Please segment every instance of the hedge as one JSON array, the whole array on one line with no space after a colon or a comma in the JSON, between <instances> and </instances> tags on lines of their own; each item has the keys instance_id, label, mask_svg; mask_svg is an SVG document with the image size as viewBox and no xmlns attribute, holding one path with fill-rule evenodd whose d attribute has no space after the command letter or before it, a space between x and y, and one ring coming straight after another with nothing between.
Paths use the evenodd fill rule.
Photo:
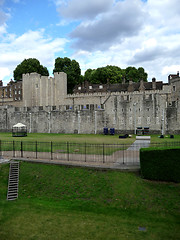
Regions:
<instances>
[{"instance_id":1,"label":"hedge","mask_svg":"<svg viewBox=\"0 0 180 240\"><path fill-rule=\"evenodd\" d=\"M140 149L140 158L141 176L146 179L154 180L167 181L180 182L180 149L179 147L177 148L168 148L170 149L164 148L145 148Z\"/></svg>"}]
</instances>

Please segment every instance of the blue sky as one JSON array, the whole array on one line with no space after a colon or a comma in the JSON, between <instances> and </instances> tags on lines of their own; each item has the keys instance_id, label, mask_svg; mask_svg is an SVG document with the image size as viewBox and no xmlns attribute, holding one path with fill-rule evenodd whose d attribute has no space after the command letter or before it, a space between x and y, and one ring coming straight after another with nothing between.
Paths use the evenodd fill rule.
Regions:
<instances>
[{"instance_id":1,"label":"blue sky","mask_svg":"<svg viewBox=\"0 0 180 240\"><path fill-rule=\"evenodd\" d=\"M168 74L175 73L180 70L180 5L178 0L122 0L88 0L84 1L80 0L0 0L0 78L6 85L13 76L13 69L26 58L37 58L42 64L48 68L51 76L54 66L54 62L57 57L68 57L78 61L81 68L82 74L89 68L95 68L110 65L114 65L124 68L129 66L144 67L150 81L154 76L158 80L166 82Z\"/></svg>"}]
</instances>

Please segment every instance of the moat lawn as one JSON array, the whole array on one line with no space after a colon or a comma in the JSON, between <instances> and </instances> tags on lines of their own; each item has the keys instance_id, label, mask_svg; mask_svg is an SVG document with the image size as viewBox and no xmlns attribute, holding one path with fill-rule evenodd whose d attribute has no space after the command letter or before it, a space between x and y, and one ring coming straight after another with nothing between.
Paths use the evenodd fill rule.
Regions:
<instances>
[{"instance_id":1,"label":"moat lawn","mask_svg":"<svg viewBox=\"0 0 180 240\"><path fill-rule=\"evenodd\" d=\"M28 137L12 137L12 133L4 133L0 132L0 140L9 141L28 141L49 142L58 142L65 143L63 142L80 143L100 144L104 143L105 144L130 144L134 142L136 137L135 135L132 135L132 138L120 139L119 140L119 135L115 135L91 134L65 134L45 133L28 133ZM174 139L171 139L169 135L165 136L165 138L161 140L158 136L160 135L150 135L151 137L151 142L165 142L180 141L180 135L176 135L175 134Z\"/></svg>"},{"instance_id":2,"label":"moat lawn","mask_svg":"<svg viewBox=\"0 0 180 240\"><path fill-rule=\"evenodd\" d=\"M69 239L111 239L164 240L175 240L180 239L180 184L161 182L153 182L144 180L137 174L106 170L107 171L60 166L20 162L19 198L14 201L6 201L9 164L0 165L0 240L12 240L21 239L25 240L34 239Z\"/></svg>"}]
</instances>

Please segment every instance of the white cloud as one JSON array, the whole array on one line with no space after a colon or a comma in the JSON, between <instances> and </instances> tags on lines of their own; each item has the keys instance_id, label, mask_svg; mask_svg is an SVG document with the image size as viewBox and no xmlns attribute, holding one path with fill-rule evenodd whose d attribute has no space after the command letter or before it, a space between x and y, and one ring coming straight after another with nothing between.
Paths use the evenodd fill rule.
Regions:
<instances>
[{"instance_id":1,"label":"white cloud","mask_svg":"<svg viewBox=\"0 0 180 240\"><path fill-rule=\"evenodd\" d=\"M0 66L0 80L4 78L5 78L5 77L10 75L10 71L7 67L3 67L1 68Z\"/></svg>"},{"instance_id":2,"label":"white cloud","mask_svg":"<svg viewBox=\"0 0 180 240\"><path fill-rule=\"evenodd\" d=\"M108 65L108 64L121 66L121 68L125 68L130 65L137 67L143 66L149 75L149 80L153 77L167 82L167 74L179 71L180 49L180 7L179 0L166 0L162 1L158 0L148 0L143 3L139 0L125 0L123 1L115 1L105 12L96 15L89 20L82 20L80 24L72 31L70 36L77 41L72 43L75 51L73 57L78 59L85 72L86 68L95 68ZM70 5L66 5L66 9L70 12ZM61 16L70 17L62 14ZM74 11L76 11L76 7L74 7ZM72 13L72 18L75 18ZM84 13L86 13L86 8Z\"/></svg>"},{"instance_id":3,"label":"white cloud","mask_svg":"<svg viewBox=\"0 0 180 240\"><path fill-rule=\"evenodd\" d=\"M40 60L41 64L52 68L56 53L65 53L66 42L71 45L74 52L70 57L68 51L66 56L76 59L80 64L83 73L87 68L95 68L108 65L116 65L122 68L132 65L136 67L144 67L149 75L149 79L155 77L159 80L167 81L167 74L179 71L180 53L180 7L179 0L148 0L143 2L140 0L80 0L48 0L54 2L60 15L60 20L58 31L64 31L66 25L66 32L70 29L71 42L64 38L53 38L45 36L45 32L43 29L35 31L28 31L20 36L7 33L8 26L7 25L8 14L2 9L3 1L0 0L0 7L1 11L0 16L0 35L1 39L0 46L0 66L2 69L2 74L9 74L9 70L12 78L12 72L18 64L26 58L35 57ZM12 0L17 2L19 0Z\"/></svg>"},{"instance_id":4,"label":"white cloud","mask_svg":"<svg viewBox=\"0 0 180 240\"><path fill-rule=\"evenodd\" d=\"M95 17L99 14L108 11L109 9L113 4L114 0L88 0L82 1L76 0L72 0L70 1L65 1L61 2L58 1L60 6L58 10L63 17L71 19L89 19L93 17Z\"/></svg>"},{"instance_id":5,"label":"white cloud","mask_svg":"<svg viewBox=\"0 0 180 240\"><path fill-rule=\"evenodd\" d=\"M4 24L8 18L9 16L9 14L4 12L4 11L0 9L0 26Z\"/></svg>"},{"instance_id":6,"label":"white cloud","mask_svg":"<svg viewBox=\"0 0 180 240\"><path fill-rule=\"evenodd\" d=\"M164 66L162 70L162 74L166 76L167 76L172 73L177 73L175 72L180 71L180 64L178 65Z\"/></svg>"},{"instance_id":7,"label":"white cloud","mask_svg":"<svg viewBox=\"0 0 180 240\"><path fill-rule=\"evenodd\" d=\"M110 8L108 12L103 13L93 20L89 21L83 21L75 30L71 32L70 36L74 39L78 39L77 40L72 47L76 48L93 51L98 49L101 50L106 50L110 47L115 43L124 41L125 38L131 37L138 34L142 27L143 27L145 15L143 8L142 9L143 4L138 0L131 1L127 0L125 1L121 1L116 3Z\"/></svg>"},{"instance_id":8,"label":"white cloud","mask_svg":"<svg viewBox=\"0 0 180 240\"><path fill-rule=\"evenodd\" d=\"M0 26L0 37L2 37L6 32L6 24L4 24Z\"/></svg>"},{"instance_id":9,"label":"white cloud","mask_svg":"<svg viewBox=\"0 0 180 240\"><path fill-rule=\"evenodd\" d=\"M59 38L53 39L45 37L44 30L42 29L38 31L29 31L18 37L14 35L10 35L9 38L7 33L6 39L10 40L5 42L6 41L0 43L0 56L1 56L0 60L1 72L2 76L7 76L7 74L12 77L13 75L13 71L16 67L19 64L26 58L37 58L41 63L43 65L47 67L51 67L54 63L55 55L58 52L64 52L64 49L65 45L68 41L67 39L63 38Z\"/></svg>"}]
</instances>

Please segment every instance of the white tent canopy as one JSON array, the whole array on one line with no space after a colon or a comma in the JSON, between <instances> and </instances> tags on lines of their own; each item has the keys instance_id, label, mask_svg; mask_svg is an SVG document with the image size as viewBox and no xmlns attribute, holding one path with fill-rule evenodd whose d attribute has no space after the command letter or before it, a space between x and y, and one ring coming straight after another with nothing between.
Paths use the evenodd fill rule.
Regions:
<instances>
[{"instance_id":1,"label":"white tent canopy","mask_svg":"<svg viewBox=\"0 0 180 240\"><path fill-rule=\"evenodd\" d=\"M12 136L15 137L22 136L20 137L27 136L27 126L21 123L19 123L15 124L12 128Z\"/></svg>"},{"instance_id":2,"label":"white tent canopy","mask_svg":"<svg viewBox=\"0 0 180 240\"><path fill-rule=\"evenodd\" d=\"M18 123L14 125L13 128L23 128L27 126L21 123Z\"/></svg>"}]
</instances>

